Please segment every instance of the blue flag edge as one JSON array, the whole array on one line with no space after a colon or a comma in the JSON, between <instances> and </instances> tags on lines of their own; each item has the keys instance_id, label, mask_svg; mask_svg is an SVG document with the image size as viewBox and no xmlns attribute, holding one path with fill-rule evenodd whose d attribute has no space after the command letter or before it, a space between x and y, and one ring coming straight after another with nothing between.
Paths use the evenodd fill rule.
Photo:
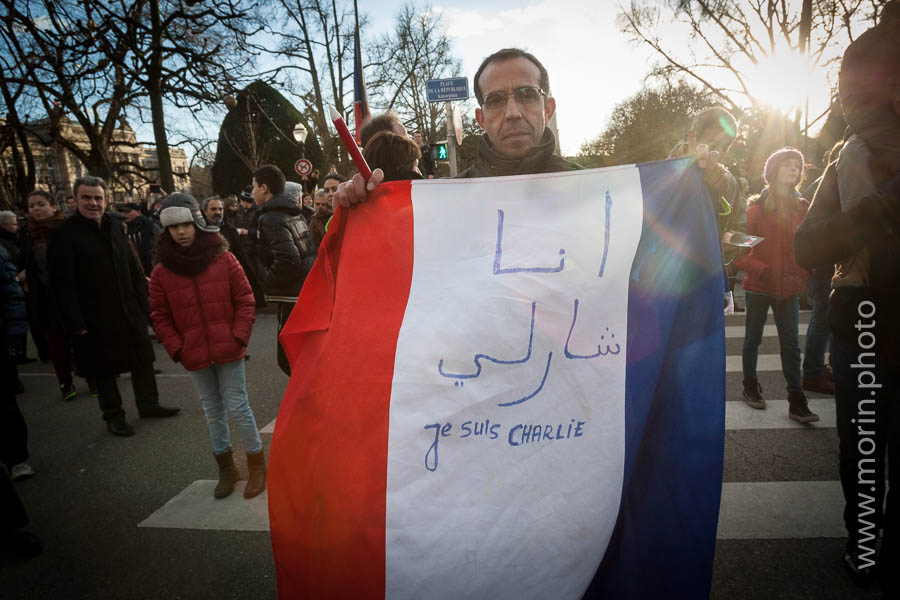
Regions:
<instances>
[{"instance_id":1,"label":"blue flag edge","mask_svg":"<svg viewBox=\"0 0 900 600\"><path fill-rule=\"evenodd\" d=\"M692 157L638 164L643 193L644 215L641 236L633 264L629 284L625 421L625 461L621 507L610 543L584 598L707 598L710 592L722 482L724 456L725 344L720 243L711 198Z\"/></svg>"}]
</instances>

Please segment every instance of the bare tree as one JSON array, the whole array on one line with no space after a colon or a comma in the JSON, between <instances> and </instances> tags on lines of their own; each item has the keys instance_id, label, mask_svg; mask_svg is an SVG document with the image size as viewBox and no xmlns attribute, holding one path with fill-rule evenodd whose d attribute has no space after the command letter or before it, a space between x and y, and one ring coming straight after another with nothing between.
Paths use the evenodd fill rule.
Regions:
<instances>
[{"instance_id":1,"label":"bare tree","mask_svg":"<svg viewBox=\"0 0 900 600\"><path fill-rule=\"evenodd\" d=\"M636 41L652 48L660 59L653 74L663 76L676 75L687 78L706 90L734 112L740 114L748 107L759 108L762 103L748 78L748 73L761 64L792 54L806 56L808 69L826 69L833 73L839 62L843 49L860 33L873 24L879 7L885 3L880 0L804 0L800 5L779 0L671 0L643 1L633 0L629 7L621 9L618 18L620 29ZM689 32L687 41L681 36L663 35L663 31L670 33L680 26Z\"/></svg>"},{"instance_id":2,"label":"bare tree","mask_svg":"<svg viewBox=\"0 0 900 600\"><path fill-rule=\"evenodd\" d=\"M445 112L443 103L428 103L426 92L427 80L459 76L462 71L461 60L452 54L452 45L440 14L433 11L430 4L418 5L408 2L397 12L394 31L381 37L370 47L374 76L370 81L372 95L384 108L394 110L409 128L421 130L427 140L433 140L444 137Z\"/></svg>"}]
</instances>

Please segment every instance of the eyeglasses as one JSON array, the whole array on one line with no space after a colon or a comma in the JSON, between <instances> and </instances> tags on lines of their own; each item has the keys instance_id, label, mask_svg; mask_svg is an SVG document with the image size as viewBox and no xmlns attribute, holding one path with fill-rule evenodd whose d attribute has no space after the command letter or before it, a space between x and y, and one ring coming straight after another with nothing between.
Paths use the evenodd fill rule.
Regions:
<instances>
[{"instance_id":1,"label":"eyeglasses","mask_svg":"<svg viewBox=\"0 0 900 600\"><path fill-rule=\"evenodd\" d=\"M514 89L512 92L498 91L491 92L484 96L482 107L485 109L496 109L504 106L507 104L509 96L513 96L516 103L523 105L532 104L538 102L541 97L545 97L548 95L542 89L532 86L525 86Z\"/></svg>"}]
</instances>

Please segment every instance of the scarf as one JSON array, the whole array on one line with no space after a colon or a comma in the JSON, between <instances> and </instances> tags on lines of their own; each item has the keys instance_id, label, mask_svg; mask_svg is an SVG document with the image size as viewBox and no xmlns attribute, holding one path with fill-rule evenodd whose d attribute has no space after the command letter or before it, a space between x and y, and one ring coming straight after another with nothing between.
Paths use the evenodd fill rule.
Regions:
<instances>
[{"instance_id":1,"label":"scarf","mask_svg":"<svg viewBox=\"0 0 900 600\"><path fill-rule=\"evenodd\" d=\"M50 231L52 229L66 220L66 213L60 210L49 218L42 221L37 221L29 216L27 220L27 231L29 236L36 242L45 242Z\"/></svg>"},{"instance_id":2,"label":"scarf","mask_svg":"<svg viewBox=\"0 0 900 600\"><path fill-rule=\"evenodd\" d=\"M158 236L156 251L156 261L162 264L176 274L188 277L194 277L201 273L220 255L227 251L227 242L220 234L203 232L198 230L194 241L190 246L184 247L177 244L167 231Z\"/></svg>"},{"instance_id":3,"label":"scarf","mask_svg":"<svg viewBox=\"0 0 900 600\"><path fill-rule=\"evenodd\" d=\"M549 128L545 132L540 142L530 150L528 154L521 158L512 158L501 155L493 146L486 134L480 138L478 149L479 161L485 168L479 170L478 176L496 176L543 173L570 169L567 162L560 157L554 155L556 143L555 138Z\"/></svg>"}]
</instances>

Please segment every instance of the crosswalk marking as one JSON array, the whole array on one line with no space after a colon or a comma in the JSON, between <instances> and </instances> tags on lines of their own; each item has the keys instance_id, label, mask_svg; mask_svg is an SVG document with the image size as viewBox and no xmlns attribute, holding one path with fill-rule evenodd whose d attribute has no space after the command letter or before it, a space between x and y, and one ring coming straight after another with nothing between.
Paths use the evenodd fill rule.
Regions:
<instances>
[{"instance_id":1,"label":"crosswalk marking","mask_svg":"<svg viewBox=\"0 0 900 600\"><path fill-rule=\"evenodd\" d=\"M767 409L763 410L755 409L747 405L742 401L734 401L726 402L725 430L775 429L796 428L836 428L835 402L833 398L825 399L809 399L809 409L820 416L820 421L812 424L802 424L788 418L788 402L784 400L767 400Z\"/></svg>"},{"instance_id":2,"label":"crosswalk marking","mask_svg":"<svg viewBox=\"0 0 900 600\"><path fill-rule=\"evenodd\" d=\"M843 503L839 481L813 481L809 482L743 482L723 484L723 490L717 539L771 539L825 537L841 537L845 535L841 514ZM219 500L213 498L214 480L199 480L194 482L139 524L140 528L166 528L239 531L269 531L266 493L246 501L241 495L245 482L239 482L233 494L227 498Z\"/></svg>"},{"instance_id":3,"label":"crosswalk marking","mask_svg":"<svg viewBox=\"0 0 900 600\"><path fill-rule=\"evenodd\" d=\"M842 517L844 503L840 481L794 481L790 482L739 482L723 484L722 501L717 535L717 539L765 539L845 537L846 533Z\"/></svg>"},{"instance_id":4,"label":"crosswalk marking","mask_svg":"<svg viewBox=\"0 0 900 600\"><path fill-rule=\"evenodd\" d=\"M229 497L222 499L215 499L212 492L216 484L216 480L196 480L138 525L143 528L164 528L243 531L269 531L267 500L267 492L249 500L244 499L242 495L246 482L242 480L235 485L235 490Z\"/></svg>"},{"instance_id":5,"label":"crosswalk marking","mask_svg":"<svg viewBox=\"0 0 900 600\"><path fill-rule=\"evenodd\" d=\"M757 372L766 371L781 371L781 359L779 354L758 354ZM726 372L742 372L742 359L741 355L728 355L726 358Z\"/></svg>"}]
</instances>

